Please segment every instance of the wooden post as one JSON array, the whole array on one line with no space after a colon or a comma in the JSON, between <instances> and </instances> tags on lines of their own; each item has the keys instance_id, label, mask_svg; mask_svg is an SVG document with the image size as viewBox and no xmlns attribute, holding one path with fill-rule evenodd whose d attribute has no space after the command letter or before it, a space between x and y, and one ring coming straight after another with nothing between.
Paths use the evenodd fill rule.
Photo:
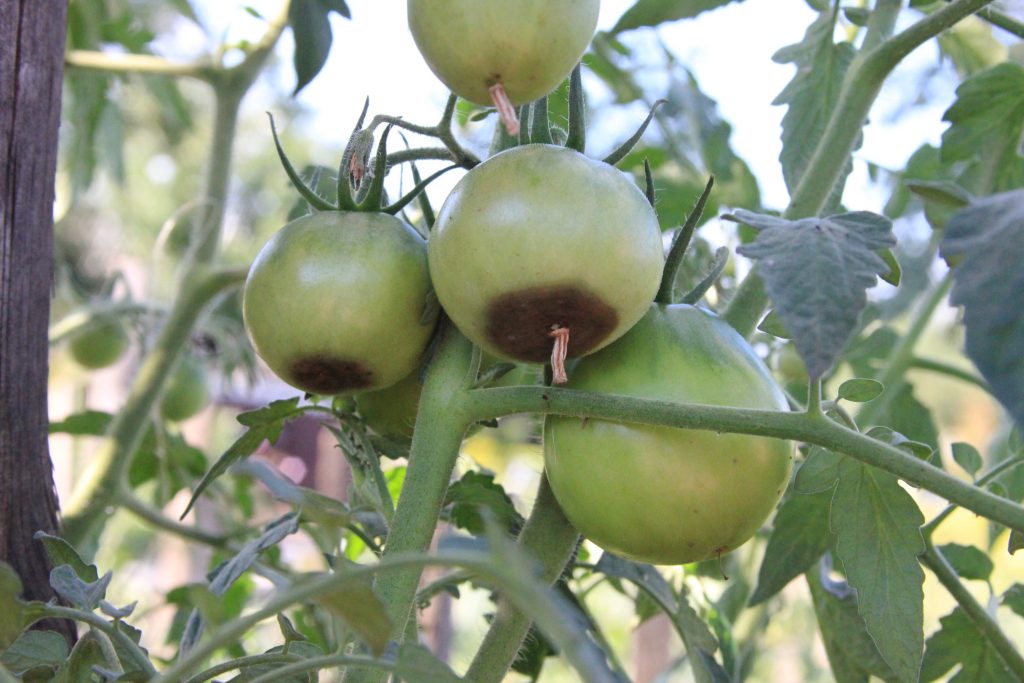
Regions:
<instances>
[{"instance_id":1,"label":"wooden post","mask_svg":"<svg viewBox=\"0 0 1024 683\"><path fill-rule=\"evenodd\" d=\"M0 560L12 565L22 578L25 599L49 600L54 595L49 585L49 564L42 544L32 538L36 531L56 532L58 507L48 446L47 384L48 369L48 330L52 280L53 204L67 12L67 0L0 0ZM69 621L43 625L74 639L74 627Z\"/></svg>"}]
</instances>

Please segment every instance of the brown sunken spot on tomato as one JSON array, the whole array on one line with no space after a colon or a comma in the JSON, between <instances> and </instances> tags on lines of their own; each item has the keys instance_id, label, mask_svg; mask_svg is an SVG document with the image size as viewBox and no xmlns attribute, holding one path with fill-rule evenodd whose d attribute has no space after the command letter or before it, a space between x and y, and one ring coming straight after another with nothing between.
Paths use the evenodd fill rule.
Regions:
<instances>
[{"instance_id":1,"label":"brown sunken spot on tomato","mask_svg":"<svg viewBox=\"0 0 1024 683\"><path fill-rule=\"evenodd\" d=\"M297 359L290 364L289 373L295 385L313 393L328 395L370 387L373 380L373 372L357 362L321 355L314 355Z\"/></svg>"},{"instance_id":2,"label":"brown sunken spot on tomato","mask_svg":"<svg viewBox=\"0 0 1024 683\"><path fill-rule=\"evenodd\" d=\"M557 327L568 328L570 332L568 351L570 357L584 355L598 346L618 325L618 315L614 308L595 295L574 286L550 286L524 289L502 295L491 302L487 309L487 337L496 347L509 356L519 360L540 363L549 362L553 343L550 332Z\"/></svg>"}]
</instances>

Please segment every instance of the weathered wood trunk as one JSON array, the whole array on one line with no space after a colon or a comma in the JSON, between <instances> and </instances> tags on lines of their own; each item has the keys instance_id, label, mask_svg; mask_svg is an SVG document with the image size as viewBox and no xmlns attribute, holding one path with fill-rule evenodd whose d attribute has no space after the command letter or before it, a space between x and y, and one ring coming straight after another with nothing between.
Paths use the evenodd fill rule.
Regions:
<instances>
[{"instance_id":1,"label":"weathered wood trunk","mask_svg":"<svg viewBox=\"0 0 1024 683\"><path fill-rule=\"evenodd\" d=\"M36 530L57 531L58 507L48 447L47 413L48 329L52 280L53 204L67 9L67 0L0 0L0 560L11 564L22 578L25 598L47 600L54 596L48 583L49 565L42 544L32 539ZM73 638L70 623L49 624Z\"/></svg>"}]
</instances>

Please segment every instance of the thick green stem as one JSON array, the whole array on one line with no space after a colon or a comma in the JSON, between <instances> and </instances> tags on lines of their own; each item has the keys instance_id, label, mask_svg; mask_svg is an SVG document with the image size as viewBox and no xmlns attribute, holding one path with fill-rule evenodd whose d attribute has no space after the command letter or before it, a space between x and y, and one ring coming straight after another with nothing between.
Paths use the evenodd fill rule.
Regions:
<instances>
[{"instance_id":1,"label":"thick green stem","mask_svg":"<svg viewBox=\"0 0 1024 683\"><path fill-rule=\"evenodd\" d=\"M908 54L921 45L987 5L993 0L955 0L949 4L872 49L860 53L848 70L828 124L800 181L794 191L784 217L794 219L818 215L842 173L874 102L886 77ZM722 316L745 336L749 336L763 314L768 301L761 279L754 267L738 288Z\"/></svg>"},{"instance_id":2,"label":"thick green stem","mask_svg":"<svg viewBox=\"0 0 1024 683\"><path fill-rule=\"evenodd\" d=\"M214 126L211 144L203 206L199 223L199 240L195 247L195 263L210 263L216 254L219 245L230 180L230 174L239 111L242 99L245 93L244 89L227 88L217 91Z\"/></svg>"},{"instance_id":3,"label":"thick green stem","mask_svg":"<svg viewBox=\"0 0 1024 683\"><path fill-rule=\"evenodd\" d=\"M447 325L427 373L421 395L405 479L386 542L383 560L398 554L425 551L430 545L464 435L471 422L468 418L467 389L476 380L472 345L451 325ZM418 567L381 575L373 586L386 607L393 627L391 636L400 642L413 607L422 570ZM354 669L345 675L348 683L381 680L384 674L378 670Z\"/></svg>"},{"instance_id":4,"label":"thick green stem","mask_svg":"<svg viewBox=\"0 0 1024 683\"><path fill-rule=\"evenodd\" d=\"M559 577L572 556L579 539L579 534L566 518L544 476L541 481L534 507L518 539L519 545L540 564L540 578L550 585ZM529 630L532 620L504 597L499 604L497 613L466 674L466 680L476 683L500 683L511 666Z\"/></svg>"},{"instance_id":5,"label":"thick green stem","mask_svg":"<svg viewBox=\"0 0 1024 683\"><path fill-rule=\"evenodd\" d=\"M956 600L966 615L982 635L996 651L1002 660L1015 676L1017 682L1024 682L1024 659L1014 643L1009 640L996 621L965 587L954 570L931 541L930 537L926 537L926 549L920 559L923 565L932 571L942 584Z\"/></svg>"},{"instance_id":6,"label":"thick green stem","mask_svg":"<svg viewBox=\"0 0 1024 683\"><path fill-rule=\"evenodd\" d=\"M905 381L906 371L912 366L914 358L914 349L925 331L939 305L944 301L953 282L952 271L949 271L941 282L936 286L928 297L915 312L909 328L901 337L887 358L883 368L874 379L883 384L884 392L871 402L865 403L856 416L857 422L863 426L870 426L873 420L884 413L891 401Z\"/></svg>"},{"instance_id":7,"label":"thick green stem","mask_svg":"<svg viewBox=\"0 0 1024 683\"><path fill-rule=\"evenodd\" d=\"M503 415L528 412L545 413L684 428L761 435L820 445L891 473L914 486L926 489L956 504L1003 525L1024 531L1024 506L967 483L904 451L855 431L819 415L678 403L549 387L511 387L472 390L470 402L473 420L492 419Z\"/></svg>"},{"instance_id":8,"label":"thick green stem","mask_svg":"<svg viewBox=\"0 0 1024 683\"><path fill-rule=\"evenodd\" d=\"M110 507L117 503L119 490L134 454L142 441L154 406L159 397L165 382L178 360L181 349L186 346L194 324L203 307L214 297L232 287L240 285L246 274L246 270L232 269L206 271L184 283L184 288L152 350L143 361L122 411L116 415L103 442L64 508L63 532L68 541L76 546L81 546L102 528Z\"/></svg>"},{"instance_id":9,"label":"thick green stem","mask_svg":"<svg viewBox=\"0 0 1024 683\"><path fill-rule=\"evenodd\" d=\"M865 39L861 47L861 51L870 51L892 36L899 13L902 8L903 0L876 0L875 5L871 12L868 22Z\"/></svg>"},{"instance_id":10,"label":"thick green stem","mask_svg":"<svg viewBox=\"0 0 1024 683\"><path fill-rule=\"evenodd\" d=\"M217 69L212 63L201 61L190 63L180 63L171 61L159 56L143 54L120 54L83 50L69 50L65 56L65 62L68 67L85 70L125 74L143 74L180 77L190 77L209 82Z\"/></svg>"}]
</instances>

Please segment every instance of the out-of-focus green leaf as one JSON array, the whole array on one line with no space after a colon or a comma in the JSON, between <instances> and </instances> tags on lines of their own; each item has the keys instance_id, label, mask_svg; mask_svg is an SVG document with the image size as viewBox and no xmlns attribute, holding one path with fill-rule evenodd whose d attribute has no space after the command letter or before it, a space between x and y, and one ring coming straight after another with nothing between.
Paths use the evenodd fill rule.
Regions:
<instances>
[{"instance_id":1,"label":"out-of-focus green leaf","mask_svg":"<svg viewBox=\"0 0 1024 683\"><path fill-rule=\"evenodd\" d=\"M775 515L773 528L759 572L757 586L748 604L755 605L768 599L780 591L793 579L809 570L832 545L832 536L829 526L829 514L833 490L827 489L817 493L809 494L793 493L786 498Z\"/></svg>"},{"instance_id":2,"label":"out-of-focus green leaf","mask_svg":"<svg viewBox=\"0 0 1024 683\"><path fill-rule=\"evenodd\" d=\"M1002 683L1015 680L1016 676L1010 671L994 649L961 608L957 607L952 613L940 619L941 628L928 639L920 680L926 682L937 680L959 664L959 668L954 676L948 679L949 683Z\"/></svg>"},{"instance_id":3,"label":"out-of-focus green leaf","mask_svg":"<svg viewBox=\"0 0 1024 683\"><path fill-rule=\"evenodd\" d=\"M951 543L938 547L941 553L961 578L971 580L988 581L994 568L993 563L989 556L977 547Z\"/></svg>"},{"instance_id":4,"label":"out-of-focus green leaf","mask_svg":"<svg viewBox=\"0 0 1024 683\"><path fill-rule=\"evenodd\" d=\"M330 12L336 12L349 19L351 15L345 0L292 0L289 10L289 22L295 38L294 66L297 80L293 95L302 90L320 72L327 60L333 40L332 30L329 21Z\"/></svg>"},{"instance_id":5,"label":"out-of-focus green leaf","mask_svg":"<svg viewBox=\"0 0 1024 683\"><path fill-rule=\"evenodd\" d=\"M954 257L960 261L954 272L954 284L951 296L952 303L963 306L967 353L991 387L994 394L1020 426L1024 424L1024 309L1012 303L1024 300L1024 197L1024 190L1015 190L979 200L950 218L940 248L942 256L948 260ZM1020 86L1024 89L1024 67L1020 67ZM1024 93L1020 99L1021 113L1024 117Z\"/></svg>"},{"instance_id":6,"label":"out-of-focus green leaf","mask_svg":"<svg viewBox=\"0 0 1024 683\"><path fill-rule=\"evenodd\" d=\"M617 33L643 27L655 26L662 23L694 17L703 12L728 4L735 0L637 0L633 6L625 12L612 29L612 33Z\"/></svg>"}]
</instances>

